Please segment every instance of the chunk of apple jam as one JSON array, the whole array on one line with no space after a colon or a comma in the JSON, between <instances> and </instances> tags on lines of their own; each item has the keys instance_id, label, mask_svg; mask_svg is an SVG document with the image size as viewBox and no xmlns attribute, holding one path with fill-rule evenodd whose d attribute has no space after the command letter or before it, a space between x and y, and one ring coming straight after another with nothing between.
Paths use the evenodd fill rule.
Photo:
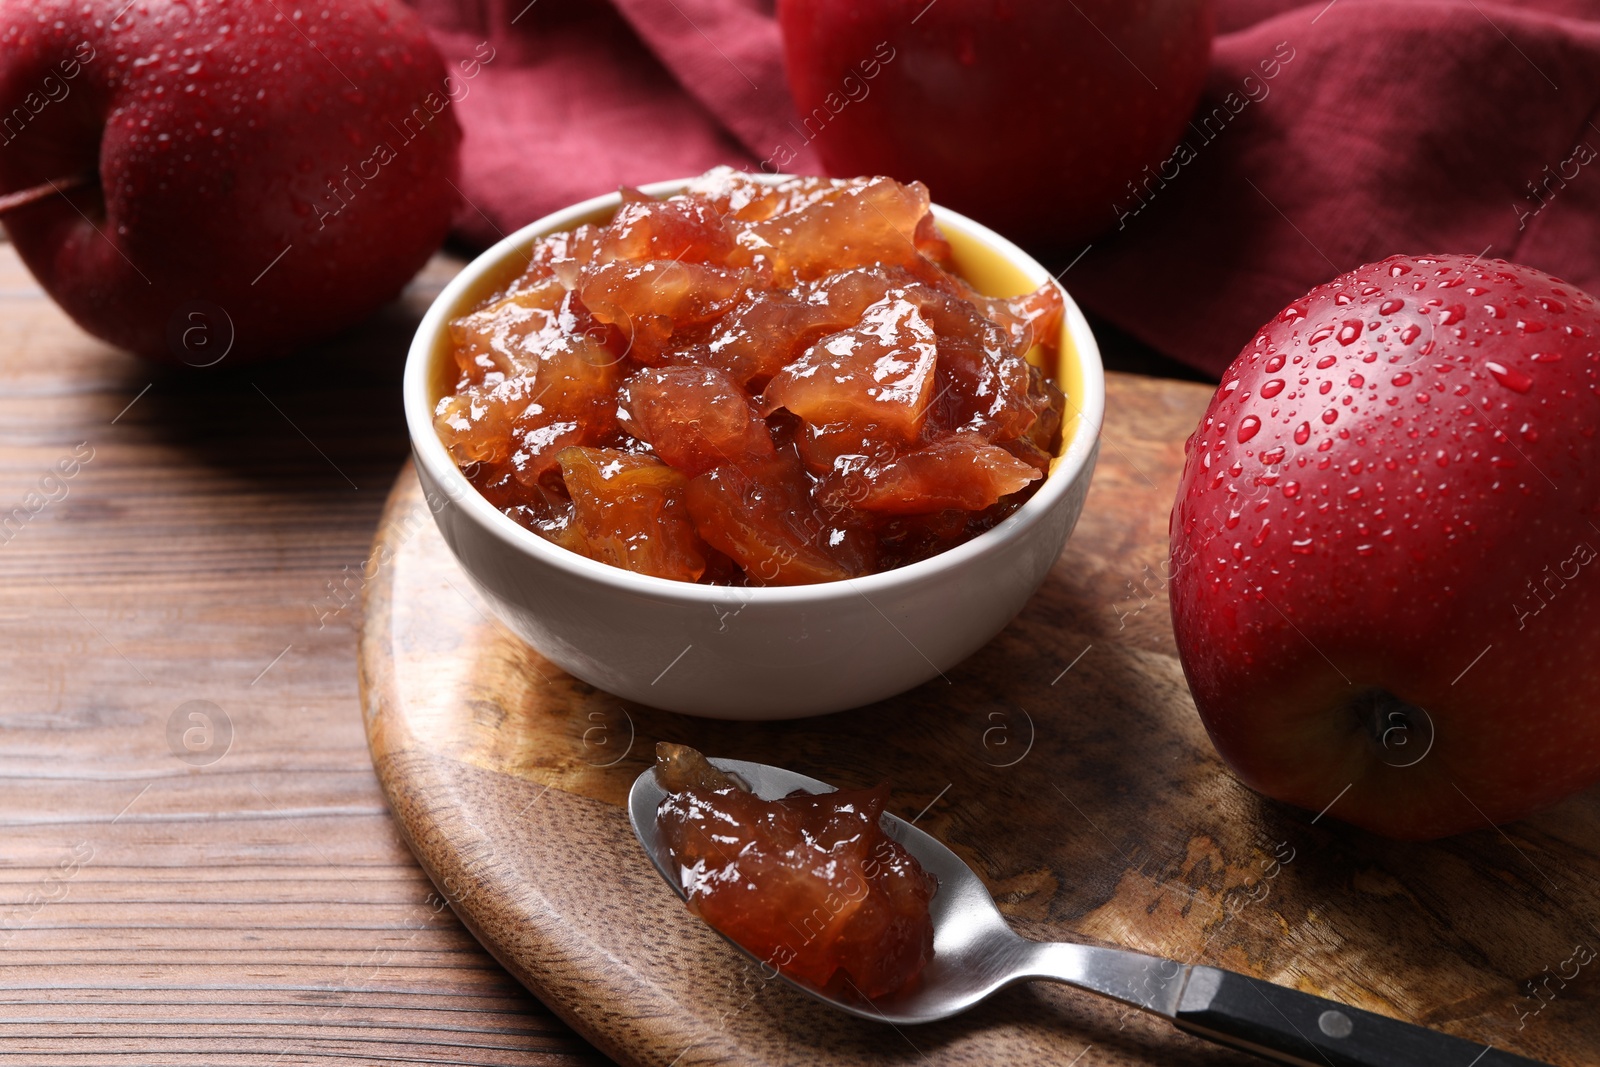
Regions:
<instances>
[{"instance_id":1,"label":"chunk of apple jam","mask_svg":"<svg viewBox=\"0 0 1600 1067\"><path fill-rule=\"evenodd\" d=\"M791 585L835 581L872 573L875 569L875 539L863 525L848 518L850 513L811 499L812 482L792 451L786 450L757 465L722 465L690 481L685 500L697 527L708 543L738 564L748 585Z\"/></svg>"},{"instance_id":2,"label":"chunk of apple jam","mask_svg":"<svg viewBox=\"0 0 1600 1067\"><path fill-rule=\"evenodd\" d=\"M775 455L771 434L747 395L718 368L690 364L640 370L625 382L619 395L618 414L627 430L652 449L660 459L691 477L721 465L747 466Z\"/></svg>"},{"instance_id":3,"label":"chunk of apple jam","mask_svg":"<svg viewBox=\"0 0 1600 1067\"><path fill-rule=\"evenodd\" d=\"M658 743L656 777L667 793L655 816L661 838L680 869L690 909L711 926L783 974L831 993L879 998L911 985L933 956L933 927L928 907L938 881L880 826L888 785L813 795L798 792L777 800L763 800L689 747Z\"/></svg>"},{"instance_id":4,"label":"chunk of apple jam","mask_svg":"<svg viewBox=\"0 0 1600 1067\"><path fill-rule=\"evenodd\" d=\"M686 481L682 473L652 457L613 450L571 446L556 454L563 481L572 499L572 521L559 540L596 560L643 574L694 582L706 570L705 547L694 526L683 503Z\"/></svg>"},{"instance_id":5,"label":"chunk of apple jam","mask_svg":"<svg viewBox=\"0 0 1600 1067\"><path fill-rule=\"evenodd\" d=\"M785 407L809 425L840 423L896 441L911 442L919 436L933 391L937 365L936 336L913 303L893 293L866 308L858 325L823 338L774 377L762 396L767 411Z\"/></svg>"},{"instance_id":6,"label":"chunk of apple jam","mask_svg":"<svg viewBox=\"0 0 1600 1067\"><path fill-rule=\"evenodd\" d=\"M1014 298L987 298L953 272L952 250L934 222L925 187L882 179L798 178L773 186L722 167L664 201L627 189L612 220L537 239L520 274L449 325L454 382L435 407L435 431L470 481L504 514L560 546L639 574L712 584L783 585L845 580L918 561L991 528L1037 490L1059 446L1066 398L1035 364L1054 365L1064 316L1063 296L1052 283Z\"/></svg>"}]
</instances>

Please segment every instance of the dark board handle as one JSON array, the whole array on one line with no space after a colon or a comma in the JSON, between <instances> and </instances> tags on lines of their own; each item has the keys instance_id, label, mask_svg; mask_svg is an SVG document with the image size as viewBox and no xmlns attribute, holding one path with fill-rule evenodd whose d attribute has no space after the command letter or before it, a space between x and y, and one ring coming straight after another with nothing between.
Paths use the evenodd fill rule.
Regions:
<instances>
[{"instance_id":1,"label":"dark board handle","mask_svg":"<svg viewBox=\"0 0 1600 1067\"><path fill-rule=\"evenodd\" d=\"M1193 966L1174 1017L1179 1029L1229 1047L1250 1052L1272 1061L1302 1067L1547 1067L1539 1062L1411 1024L1350 1007L1306 993L1216 968Z\"/></svg>"}]
</instances>

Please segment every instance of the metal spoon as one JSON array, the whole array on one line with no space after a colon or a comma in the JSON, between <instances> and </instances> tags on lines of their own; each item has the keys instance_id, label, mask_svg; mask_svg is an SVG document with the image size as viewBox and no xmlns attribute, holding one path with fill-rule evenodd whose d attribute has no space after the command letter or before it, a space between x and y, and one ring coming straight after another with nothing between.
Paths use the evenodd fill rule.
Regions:
<instances>
[{"instance_id":1,"label":"metal spoon","mask_svg":"<svg viewBox=\"0 0 1600 1067\"><path fill-rule=\"evenodd\" d=\"M891 814L883 815L882 828L939 879L930 909L935 931L934 956L913 990L875 1001L842 1000L784 976L785 981L833 1007L865 1019L903 1025L933 1022L966 1011L1007 985L1034 979L1062 982L1170 1020L1182 1031L1280 1063L1316 1067L1542 1067L1532 1060L1229 971L1168 960L1131 951L1077 944L1033 942L1011 931L979 878L960 858L934 838ZM639 776L629 794L629 813L634 832L660 873L681 897L685 895L679 869L658 836L656 818L659 804L666 795L652 767ZM711 759L713 766L740 777L760 798L777 799L799 790L810 793L834 792L832 785L778 767L743 761Z\"/></svg>"}]
</instances>

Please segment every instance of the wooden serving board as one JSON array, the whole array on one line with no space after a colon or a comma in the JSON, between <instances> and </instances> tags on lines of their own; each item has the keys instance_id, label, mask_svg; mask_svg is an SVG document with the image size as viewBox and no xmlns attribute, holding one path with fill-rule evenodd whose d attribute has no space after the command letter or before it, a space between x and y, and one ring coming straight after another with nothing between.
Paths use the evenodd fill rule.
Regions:
<instances>
[{"instance_id":1,"label":"wooden serving board","mask_svg":"<svg viewBox=\"0 0 1600 1067\"><path fill-rule=\"evenodd\" d=\"M1111 375L1101 462L1079 528L1044 586L1013 625L944 679L867 709L780 724L698 720L626 703L561 673L492 620L437 534L409 468L395 485L372 557L360 665L368 738L378 773L409 844L461 918L518 979L606 1053L625 1064L844 1065L891 1062L927 1064L1204 1064L1246 1062L1090 996L1042 983L1010 989L958 1020L902 1031L837 1014L759 973L687 912L637 847L621 804L659 739L687 742L713 755L775 763L846 786L892 781L891 808L947 842L979 871L1014 925L1030 938L1085 938L1242 971L1566 1066L1600 1061L1600 960L1580 965L1600 944L1600 791L1592 791L1526 822L1426 845L1393 843L1256 797L1220 764L1193 710L1174 649L1163 578L1168 511L1187 436L1210 395L1206 387Z\"/></svg>"}]
</instances>

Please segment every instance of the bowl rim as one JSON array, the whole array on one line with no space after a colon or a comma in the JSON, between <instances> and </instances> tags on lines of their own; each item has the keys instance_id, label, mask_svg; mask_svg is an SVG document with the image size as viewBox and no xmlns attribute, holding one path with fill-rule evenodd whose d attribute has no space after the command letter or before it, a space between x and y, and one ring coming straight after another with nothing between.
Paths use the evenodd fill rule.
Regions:
<instances>
[{"instance_id":1,"label":"bowl rim","mask_svg":"<svg viewBox=\"0 0 1600 1067\"><path fill-rule=\"evenodd\" d=\"M1092 461L1102 428L1105 397L1104 374L1098 345L1081 310L1056 277L1013 242L970 218L935 204L930 207L940 227L957 229L1015 266L1036 286L1050 280L1063 294L1067 335L1074 351L1082 397L1067 397L1067 417L1074 433L1052 462L1043 484L1022 506L990 529L954 547L902 567L839 581L785 586L731 586L698 584L639 574L592 559L552 543L495 508L464 475L437 434L428 397L434 353L463 296L542 236L572 228L589 217L622 202L618 190L555 211L512 232L475 257L439 292L418 324L408 351L403 378L403 403L414 458L451 502L504 544L576 579L587 579L619 592L650 600L721 605L734 598L743 605L814 604L860 595L876 608L872 594L888 594L953 573L979 557L1002 552L1048 515L1076 485ZM640 193L663 198L682 191L698 178L679 178L638 186ZM752 179L772 186L793 179L794 175L741 172Z\"/></svg>"}]
</instances>

